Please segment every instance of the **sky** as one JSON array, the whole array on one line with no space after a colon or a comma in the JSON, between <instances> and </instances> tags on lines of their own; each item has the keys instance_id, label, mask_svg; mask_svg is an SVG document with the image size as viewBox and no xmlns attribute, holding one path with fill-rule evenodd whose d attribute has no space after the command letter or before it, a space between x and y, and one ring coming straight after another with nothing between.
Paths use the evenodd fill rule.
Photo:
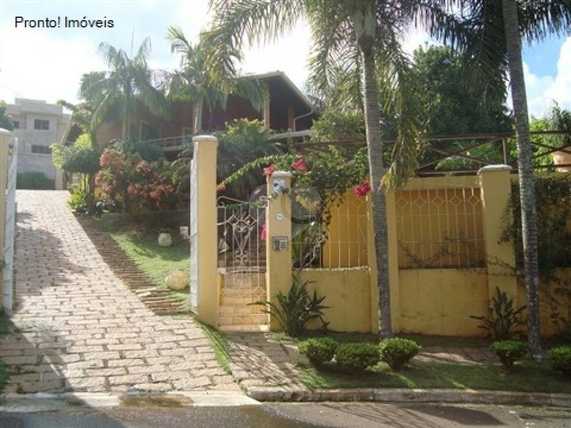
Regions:
<instances>
[{"instance_id":1,"label":"sky","mask_svg":"<svg viewBox=\"0 0 571 428\"><path fill-rule=\"evenodd\" d=\"M15 97L42 99L52 102L62 99L72 102L77 101L79 81L83 73L95 70L105 70L105 65L98 52L100 42L106 42L129 52L137 48L147 36L151 39L152 51L149 61L151 67L168 70L176 68L179 60L171 51L165 36L169 25L179 26L189 38L196 40L200 32L207 27L210 19L207 0L0 0L0 99L11 103ZM554 100L571 109L571 36L551 39L538 45L525 47L524 54L526 80L530 114L538 117L545 114ZM311 35L307 25L303 21L290 33L269 45L248 47L241 68L242 72L259 73L277 70L283 71L302 89L307 76L307 61L311 44ZM15 16L30 20L47 18L96 19L113 19L114 28L85 29L69 28L24 28L22 23L15 29ZM410 53L421 44L431 42L423 32L410 31L403 39L405 49Z\"/></svg>"}]
</instances>

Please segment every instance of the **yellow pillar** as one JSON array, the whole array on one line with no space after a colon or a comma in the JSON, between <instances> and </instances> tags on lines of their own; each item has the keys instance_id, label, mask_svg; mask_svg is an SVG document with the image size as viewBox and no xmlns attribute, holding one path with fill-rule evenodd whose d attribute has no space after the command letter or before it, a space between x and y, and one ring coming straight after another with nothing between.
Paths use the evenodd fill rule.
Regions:
<instances>
[{"instance_id":1,"label":"yellow pillar","mask_svg":"<svg viewBox=\"0 0 571 428\"><path fill-rule=\"evenodd\" d=\"M389 277L391 304L391 317L393 332L396 333L400 331L400 301L399 278L398 245L396 210L396 192L385 192L389 256ZM369 200L368 207L369 211L368 230L368 261L370 272L371 300L371 331L378 334L379 328L379 294L377 284L378 272L376 260L376 254L374 242L374 226L372 220L371 205Z\"/></svg>"},{"instance_id":2,"label":"yellow pillar","mask_svg":"<svg viewBox=\"0 0 571 428\"><path fill-rule=\"evenodd\" d=\"M291 188L291 173L282 171L276 171L268 179L268 205L266 211L266 234L267 238L266 247L266 279L268 299L277 304L276 297L279 292L286 294L292 285L292 257L291 240L292 236L291 215L291 201L289 192ZM276 319L270 316L270 325L272 330L276 330L280 327Z\"/></svg>"},{"instance_id":3,"label":"yellow pillar","mask_svg":"<svg viewBox=\"0 0 571 428\"><path fill-rule=\"evenodd\" d=\"M514 274L515 264L515 254L512 242L500 242L506 219L508 222L511 212L507 210L511 195L511 180L510 175L511 167L507 165L491 165L481 168L478 172L479 177L483 210L482 214L488 276L488 294L489 300L496 295L496 287L515 300L517 293L517 280Z\"/></svg>"},{"instance_id":4,"label":"yellow pillar","mask_svg":"<svg viewBox=\"0 0 571 428\"><path fill-rule=\"evenodd\" d=\"M3 303L3 294L2 290L4 290L2 269L4 258L5 224L6 222L6 190L8 174L8 161L11 139L11 134L9 131L0 128L0 307Z\"/></svg>"},{"instance_id":5,"label":"yellow pillar","mask_svg":"<svg viewBox=\"0 0 571 428\"><path fill-rule=\"evenodd\" d=\"M212 326L217 326L219 294L217 280L217 245L216 170L218 141L214 136L204 135L193 137L194 152L191 179L191 305L200 320Z\"/></svg>"}]
</instances>

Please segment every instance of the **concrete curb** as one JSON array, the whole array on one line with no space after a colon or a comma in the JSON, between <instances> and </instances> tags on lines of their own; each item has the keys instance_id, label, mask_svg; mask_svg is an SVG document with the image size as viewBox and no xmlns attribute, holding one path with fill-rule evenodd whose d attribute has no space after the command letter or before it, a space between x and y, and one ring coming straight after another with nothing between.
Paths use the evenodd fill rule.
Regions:
<instances>
[{"instance_id":1,"label":"concrete curb","mask_svg":"<svg viewBox=\"0 0 571 428\"><path fill-rule=\"evenodd\" d=\"M259 401L312 402L330 401L345 402L352 401L375 402L402 402L427 403L431 402L442 403L487 404L527 404L566 407L571 407L571 394L511 392L505 391L437 389L383 389L369 388L347 389L318 389L314 390L300 389L287 390L279 387L248 387L245 391L248 396Z\"/></svg>"},{"instance_id":2,"label":"concrete curb","mask_svg":"<svg viewBox=\"0 0 571 428\"><path fill-rule=\"evenodd\" d=\"M36 393L26 394L8 393L0 395L0 412L23 412L27 413L56 410L68 407L81 407L100 408L122 406L127 405L123 402L127 399L140 398L144 403L146 399L161 398L169 398L182 407L214 407L254 406L262 404L254 399L238 391L171 391L173 392L159 393L131 392L125 393L94 393L78 392L56 393ZM146 405L157 405L150 402Z\"/></svg>"}]
</instances>

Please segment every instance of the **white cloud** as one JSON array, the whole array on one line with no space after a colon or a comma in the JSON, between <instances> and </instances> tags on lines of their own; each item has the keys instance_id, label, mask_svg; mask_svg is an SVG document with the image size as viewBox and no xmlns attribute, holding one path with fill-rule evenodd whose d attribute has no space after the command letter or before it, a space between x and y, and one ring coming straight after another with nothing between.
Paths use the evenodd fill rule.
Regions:
<instances>
[{"instance_id":1,"label":"white cloud","mask_svg":"<svg viewBox=\"0 0 571 428\"><path fill-rule=\"evenodd\" d=\"M80 37L63 39L45 32L11 31L7 29L0 30L0 40L9 40L9 43L0 43L0 98L12 102L14 97L19 97L43 99L53 102L59 99L65 99L72 102L77 100L77 94L81 75L86 72L102 69L103 65L96 51L96 44Z\"/></svg>"},{"instance_id":2,"label":"white cloud","mask_svg":"<svg viewBox=\"0 0 571 428\"><path fill-rule=\"evenodd\" d=\"M298 87L302 88L308 76L308 70L307 65L309 57L311 44L311 33L309 27L306 22L301 21L292 29L291 33L285 35L275 42L266 44L253 46L245 50L244 61L241 68L244 72L255 73L260 73L279 70L285 72Z\"/></svg>"},{"instance_id":3,"label":"white cloud","mask_svg":"<svg viewBox=\"0 0 571 428\"><path fill-rule=\"evenodd\" d=\"M539 117L547 114L554 101L558 102L562 107L571 108L571 37L568 37L561 47L557 67L557 71L555 76L538 76L531 72L528 66L524 63L524 69L528 99L528 103L529 113L534 116Z\"/></svg>"}]
</instances>

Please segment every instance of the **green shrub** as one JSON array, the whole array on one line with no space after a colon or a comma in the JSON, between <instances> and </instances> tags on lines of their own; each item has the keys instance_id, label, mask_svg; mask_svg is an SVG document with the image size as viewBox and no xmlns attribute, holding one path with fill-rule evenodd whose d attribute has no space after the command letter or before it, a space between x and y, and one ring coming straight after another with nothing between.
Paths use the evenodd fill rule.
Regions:
<instances>
[{"instance_id":1,"label":"green shrub","mask_svg":"<svg viewBox=\"0 0 571 428\"><path fill-rule=\"evenodd\" d=\"M413 340L402 338L391 338L382 340L379 346L380 352L380 358L394 370L399 370L413 358L422 348Z\"/></svg>"},{"instance_id":2,"label":"green shrub","mask_svg":"<svg viewBox=\"0 0 571 428\"><path fill-rule=\"evenodd\" d=\"M373 344L367 343L348 343L344 344L340 344L337 348L336 355L336 361L339 368L348 371L361 371L378 363L380 359L379 351L378 347Z\"/></svg>"},{"instance_id":3,"label":"green shrub","mask_svg":"<svg viewBox=\"0 0 571 428\"><path fill-rule=\"evenodd\" d=\"M67 203L74 213L81 214L87 213L88 207L87 201L88 195L86 191L79 186L75 186L72 188L70 197Z\"/></svg>"},{"instance_id":4,"label":"green shrub","mask_svg":"<svg viewBox=\"0 0 571 428\"><path fill-rule=\"evenodd\" d=\"M44 173L40 172L26 172L22 173L18 173L16 186L18 189L39 190L52 190L55 188L54 184L54 180L49 179Z\"/></svg>"},{"instance_id":5,"label":"green shrub","mask_svg":"<svg viewBox=\"0 0 571 428\"><path fill-rule=\"evenodd\" d=\"M571 375L571 346L565 345L566 346L561 346L551 349L549 353L551 360L553 368L567 375Z\"/></svg>"},{"instance_id":6,"label":"green shrub","mask_svg":"<svg viewBox=\"0 0 571 428\"><path fill-rule=\"evenodd\" d=\"M490 337L495 340L510 340L515 334L517 328L525 325L525 321L522 317L522 313L526 310L526 305L516 308L514 305L514 300L496 286L496 296L492 298L491 303L489 307L487 316L469 316L471 318L482 322L478 327L486 331Z\"/></svg>"},{"instance_id":7,"label":"green shrub","mask_svg":"<svg viewBox=\"0 0 571 428\"><path fill-rule=\"evenodd\" d=\"M303 341L299 345L299 351L308 357L311 362L317 365L331 361L333 358L338 345L334 339L327 337L323 337L321 338L314 338Z\"/></svg>"},{"instance_id":8,"label":"green shrub","mask_svg":"<svg viewBox=\"0 0 571 428\"><path fill-rule=\"evenodd\" d=\"M524 342L513 340L505 340L501 341L497 341L492 344L490 348L499 358L503 366L507 369L511 369L515 362L523 358L527 353L527 346Z\"/></svg>"},{"instance_id":9,"label":"green shrub","mask_svg":"<svg viewBox=\"0 0 571 428\"><path fill-rule=\"evenodd\" d=\"M286 295L279 291L276 297L277 302L266 301L262 301L251 303L251 305L263 306L263 311L278 321L282 330L291 337L298 337L306 332L306 325L309 321L319 319L322 324L322 329L326 331L328 323L324 320L324 310L329 308L323 304L325 296L319 297L315 290L312 295L307 288L310 281L303 282L299 275L294 275L292 285Z\"/></svg>"}]
</instances>

